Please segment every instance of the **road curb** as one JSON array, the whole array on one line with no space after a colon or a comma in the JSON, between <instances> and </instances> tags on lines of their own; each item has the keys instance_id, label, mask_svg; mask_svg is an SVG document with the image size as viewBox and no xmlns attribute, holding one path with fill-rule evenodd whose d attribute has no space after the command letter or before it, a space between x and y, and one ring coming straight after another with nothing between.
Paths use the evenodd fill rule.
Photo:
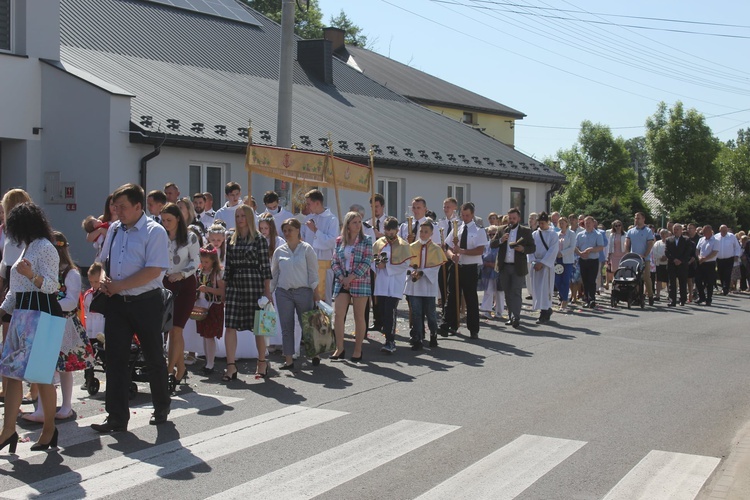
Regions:
<instances>
[{"instance_id":1,"label":"road curb","mask_svg":"<svg viewBox=\"0 0 750 500\"><path fill-rule=\"evenodd\" d=\"M728 456L720 464L713 476L706 484L697 497L697 500L745 500L750 498L750 420L738 432L734 438Z\"/></svg>"}]
</instances>

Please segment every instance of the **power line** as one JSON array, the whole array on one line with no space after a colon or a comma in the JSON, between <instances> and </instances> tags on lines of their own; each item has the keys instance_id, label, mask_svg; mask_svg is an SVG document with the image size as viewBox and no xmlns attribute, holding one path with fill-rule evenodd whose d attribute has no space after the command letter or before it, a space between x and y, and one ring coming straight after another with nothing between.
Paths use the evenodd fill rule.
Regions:
<instances>
[{"instance_id":1,"label":"power line","mask_svg":"<svg viewBox=\"0 0 750 500\"><path fill-rule=\"evenodd\" d=\"M740 25L710 22L687 20L641 16L617 14L605 13L598 13L581 10L562 9L558 8L550 7L530 6L522 4L513 3L488 0L474 0L478 3L483 3L508 6L513 7L522 7L543 10L555 11L567 13L586 13L597 16L635 19L656 21L663 22L680 23L735 28L750 29L750 25Z\"/></svg>"},{"instance_id":2,"label":"power line","mask_svg":"<svg viewBox=\"0 0 750 500\"><path fill-rule=\"evenodd\" d=\"M671 28L664 28L648 26L627 24L616 23L609 21L600 21L589 19L584 19L526 12L515 10L501 9L489 7L473 6L476 8L521 15L559 20L612 26L657 31L671 32L685 34L720 37L739 39L750 39L750 36L738 35L723 33L713 33ZM461 6L469 6L460 2L452 0L431 0L437 3L443 3Z\"/></svg>"}]
</instances>

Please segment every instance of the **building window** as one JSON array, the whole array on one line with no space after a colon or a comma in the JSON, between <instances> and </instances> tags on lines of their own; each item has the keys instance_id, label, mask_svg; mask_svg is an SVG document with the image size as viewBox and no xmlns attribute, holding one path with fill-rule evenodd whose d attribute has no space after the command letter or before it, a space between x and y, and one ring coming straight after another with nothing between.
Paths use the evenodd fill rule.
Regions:
<instances>
[{"instance_id":1,"label":"building window","mask_svg":"<svg viewBox=\"0 0 750 500\"><path fill-rule=\"evenodd\" d=\"M377 180L377 192L383 195L385 199L385 214L391 216L401 219L401 180L392 178L381 178Z\"/></svg>"},{"instance_id":2,"label":"building window","mask_svg":"<svg viewBox=\"0 0 750 500\"><path fill-rule=\"evenodd\" d=\"M213 197L213 209L215 210L221 207L224 201L225 174L226 166L220 164L198 163L191 163L189 170L189 196L198 192L210 192Z\"/></svg>"},{"instance_id":3,"label":"building window","mask_svg":"<svg viewBox=\"0 0 750 500\"><path fill-rule=\"evenodd\" d=\"M520 211L521 215L521 221L526 221L526 190L521 188L510 188L510 208L516 208Z\"/></svg>"},{"instance_id":4,"label":"building window","mask_svg":"<svg viewBox=\"0 0 750 500\"><path fill-rule=\"evenodd\" d=\"M447 197L452 197L457 200L459 209L466 202L468 198L468 186L465 184L448 184L447 189Z\"/></svg>"},{"instance_id":5,"label":"building window","mask_svg":"<svg viewBox=\"0 0 750 500\"><path fill-rule=\"evenodd\" d=\"M0 51L11 51L12 33L12 23L11 0L0 0Z\"/></svg>"},{"instance_id":6,"label":"building window","mask_svg":"<svg viewBox=\"0 0 750 500\"><path fill-rule=\"evenodd\" d=\"M463 112L463 116L462 121L465 124L473 125L476 124L475 119L474 113L468 112Z\"/></svg>"}]
</instances>

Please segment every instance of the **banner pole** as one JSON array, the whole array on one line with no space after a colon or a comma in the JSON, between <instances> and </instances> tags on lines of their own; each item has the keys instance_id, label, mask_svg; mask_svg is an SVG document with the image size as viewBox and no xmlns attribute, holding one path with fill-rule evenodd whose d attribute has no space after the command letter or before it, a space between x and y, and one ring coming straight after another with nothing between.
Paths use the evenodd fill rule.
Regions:
<instances>
[{"instance_id":1,"label":"banner pole","mask_svg":"<svg viewBox=\"0 0 750 500\"><path fill-rule=\"evenodd\" d=\"M339 191L339 187L336 176L336 171L334 157L333 144L331 138L331 133L329 133L328 138L327 145L329 149L329 156L331 164L331 168L333 177L334 185L339 223L342 223L340 202Z\"/></svg>"},{"instance_id":2,"label":"banner pole","mask_svg":"<svg viewBox=\"0 0 750 500\"><path fill-rule=\"evenodd\" d=\"M246 152L246 169L248 173L247 176L247 192L248 196L252 196L252 169L250 159L250 155L252 144L252 124L251 120L248 120L248 144Z\"/></svg>"},{"instance_id":3,"label":"banner pole","mask_svg":"<svg viewBox=\"0 0 750 500\"><path fill-rule=\"evenodd\" d=\"M374 211L375 201L374 197L376 188L375 185L374 158L374 152L371 144L369 152L370 174L370 178L371 196L370 200L371 208L372 222L371 220L373 230L375 230L376 224L376 217Z\"/></svg>"}]
</instances>

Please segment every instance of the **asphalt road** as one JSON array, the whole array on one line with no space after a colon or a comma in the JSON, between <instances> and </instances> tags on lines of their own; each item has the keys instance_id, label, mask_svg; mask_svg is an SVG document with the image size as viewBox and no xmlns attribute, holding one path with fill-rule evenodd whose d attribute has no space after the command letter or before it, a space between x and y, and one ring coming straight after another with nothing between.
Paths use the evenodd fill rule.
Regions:
<instances>
[{"instance_id":1,"label":"asphalt road","mask_svg":"<svg viewBox=\"0 0 750 500\"><path fill-rule=\"evenodd\" d=\"M728 453L733 436L750 418L748 397L750 342L747 326L750 295L717 297L712 307L691 306L668 310L665 301L645 310L600 308L553 315L552 323L539 328L528 310L518 331L494 320L483 322L479 341L463 336L440 338L439 347L415 353L408 348L407 329L401 320L396 354L379 353L383 335L370 333L361 364L325 360L316 368L304 363L295 374L274 371L268 380L254 380L254 360L239 362L240 379L227 385L198 374L199 365L193 366L189 385L178 388L169 425L148 426L148 386L141 383L128 433L100 437L87 427L103 418L103 393L90 398L77 388L76 420L60 424L61 452L30 454L29 443L19 443L18 457L0 451L0 497L92 498L110 495L119 498L289 498L371 499L454 498L583 499L620 498L693 498ZM26 424L20 428L34 441L39 430ZM270 357L275 367L283 361L278 354Z\"/></svg>"}]
</instances>

